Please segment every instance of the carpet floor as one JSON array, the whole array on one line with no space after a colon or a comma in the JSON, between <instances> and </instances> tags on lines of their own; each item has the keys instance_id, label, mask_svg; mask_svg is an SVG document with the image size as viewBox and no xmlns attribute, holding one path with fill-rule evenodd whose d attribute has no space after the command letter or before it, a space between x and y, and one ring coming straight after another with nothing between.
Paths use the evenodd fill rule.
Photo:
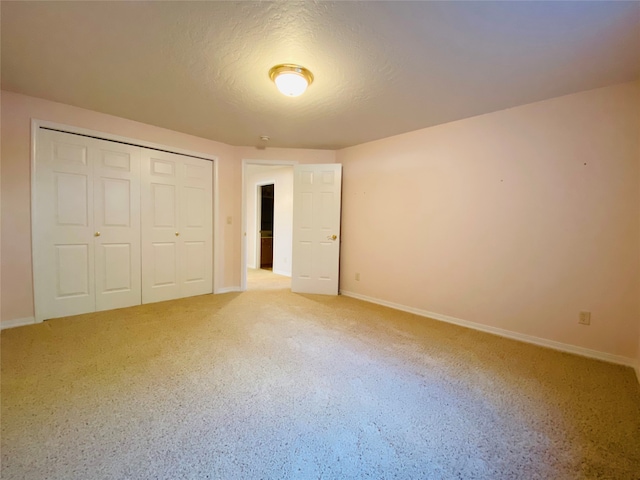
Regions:
<instances>
[{"instance_id":1,"label":"carpet floor","mask_svg":"<svg viewBox=\"0 0 640 480\"><path fill-rule=\"evenodd\" d=\"M203 296L48 321L40 324L2 331L1 479L450 479L593 479L638 480L640 476L640 389L630 368L565 354L393 310L349 298L293 294L288 290L289 280L265 271L252 271L247 292Z\"/></svg>"}]
</instances>

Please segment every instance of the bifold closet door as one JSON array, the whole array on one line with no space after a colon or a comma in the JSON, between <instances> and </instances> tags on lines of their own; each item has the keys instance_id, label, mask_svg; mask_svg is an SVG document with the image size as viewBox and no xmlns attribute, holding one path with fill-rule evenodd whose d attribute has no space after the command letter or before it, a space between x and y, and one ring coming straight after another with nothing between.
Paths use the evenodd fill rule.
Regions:
<instances>
[{"instance_id":1,"label":"bifold closet door","mask_svg":"<svg viewBox=\"0 0 640 480\"><path fill-rule=\"evenodd\" d=\"M139 186L140 148L133 147L72 134L40 129L37 135L33 214L33 251L36 318L39 320L141 304Z\"/></svg>"},{"instance_id":2,"label":"bifold closet door","mask_svg":"<svg viewBox=\"0 0 640 480\"><path fill-rule=\"evenodd\" d=\"M140 183L140 148L107 141L96 140L95 160L93 164L94 194L94 222L96 311L107 310L137 305L141 304L141 260Z\"/></svg>"},{"instance_id":3,"label":"bifold closet door","mask_svg":"<svg viewBox=\"0 0 640 480\"><path fill-rule=\"evenodd\" d=\"M147 149L142 150L142 303L148 303L210 293L213 289L212 276L212 162L176 154Z\"/></svg>"}]
</instances>

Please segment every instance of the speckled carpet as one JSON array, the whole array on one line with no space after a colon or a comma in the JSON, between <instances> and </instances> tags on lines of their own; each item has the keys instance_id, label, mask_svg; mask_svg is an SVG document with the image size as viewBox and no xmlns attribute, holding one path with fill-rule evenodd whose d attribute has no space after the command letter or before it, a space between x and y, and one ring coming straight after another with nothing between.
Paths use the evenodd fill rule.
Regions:
<instances>
[{"instance_id":1,"label":"speckled carpet","mask_svg":"<svg viewBox=\"0 0 640 480\"><path fill-rule=\"evenodd\" d=\"M631 369L516 342L347 298L291 294L286 288L290 281L266 272L252 272L249 292L204 296L49 321L41 324L2 331L2 361L2 479L364 479L640 479L640 390Z\"/></svg>"}]
</instances>

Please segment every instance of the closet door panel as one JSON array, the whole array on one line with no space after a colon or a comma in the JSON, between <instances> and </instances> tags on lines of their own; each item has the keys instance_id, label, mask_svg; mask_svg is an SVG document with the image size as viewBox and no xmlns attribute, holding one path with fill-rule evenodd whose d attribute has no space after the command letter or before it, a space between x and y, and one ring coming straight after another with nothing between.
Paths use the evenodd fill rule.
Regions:
<instances>
[{"instance_id":1,"label":"closet door panel","mask_svg":"<svg viewBox=\"0 0 640 480\"><path fill-rule=\"evenodd\" d=\"M131 244L127 243L120 244L114 243L101 245L103 260L102 267L104 270L104 283L102 293L129 292L135 287L135 282L132 281L133 273L132 248Z\"/></svg>"},{"instance_id":2,"label":"closet door panel","mask_svg":"<svg viewBox=\"0 0 640 480\"><path fill-rule=\"evenodd\" d=\"M95 271L96 299L96 310L107 310L141 304L141 294L140 203L140 148L113 142L91 139L95 201L94 219L95 229L94 236L96 252Z\"/></svg>"},{"instance_id":3,"label":"closet door panel","mask_svg":"<svg viewBox=\"0 0 640 480\"><path fill-rule=\"evenodd\" d=\"M181 260L181 253L179 247L179 225L178 221L179 207L179 161L167 153L143 148L142 153L142 295L142 303L149 303L179 298L181 295L178 271Z\"/></svg>"},{"instance_id":4,"label":"closet door panel","mask_svg":"<svg viewBox=\"0 0 640 480\"><path fill-rule=\"evenodd\" d=\"M162 287L175 287L179 285L177 274L177 250L175 242L155 242L151 244L152 252L152 259L154 267L151 285L153 288Z\"/></svg>"},{"instance_id":5,"label":"closet door panel","mask_svg":"<svg viewBox=\"0 0 640 480\"><path fill-rule=\"evenodd\" d=\"M36 155L34 202L33 207L33 252L36 319L40 321L46 319L95 311L94 278L93 201L93 186L90 159L90 149L84 138L53 131L39 130L38 135Z\"/></svg>"},{"instance_id":6,"label":"closet door panel","mask_svg":"<svg viewBox=\"0 0 640 480\"><path fill-rule=\"evenodd\" d=\"M212 293L212 163L205 160L186 157L183 160L183 175L180 194L182 199L180 214L180 228L184 261L180 264L181 268L182 297Z\"/></svg>"},{"instance_id":7,"label":"closet door panel","mask_svg":"<svg viewBox=\"0 0 640 480\"><path fill-rule=\"evenodd\" d=\"M89 272L90 265L88 244L77 243L75 244L59 244L55 245L56 253L55 257L56 287L56 293L55 298L59 300L65 298L86 296L90 294L90 286L91 282Z\"/></svg>"}]
</instances>

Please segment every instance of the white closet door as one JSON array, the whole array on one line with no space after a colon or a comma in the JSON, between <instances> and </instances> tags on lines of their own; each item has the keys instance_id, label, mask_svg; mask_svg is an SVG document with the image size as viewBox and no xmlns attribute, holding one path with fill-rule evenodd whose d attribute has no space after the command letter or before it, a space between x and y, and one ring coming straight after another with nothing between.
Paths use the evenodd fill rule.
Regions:
<instances>
[{"instance_id":1,"label":"white closet door","mask_svg":"<svg viewBox=\"0 0 640 480\"><path fill-rule=\"evenodd\" d=\"M211 162L175 154L146 149L142 149L142 302L148 303L195 295L212 293L212 167Z\"/></svg>"},{"instance_id":2,"label":"white closet door","mask_svg":"<svg viewBox=\"0 0 640 480\"><path fill-rule=\"evenodd\" d=\"M141 304L140 255L140 216L139 212L140 182L140 148L71 134L40 129L38 133L35 175L34 230L34 273L36 316L39 320Z\"/></svg>"},{"instance_id":3,"label":"white closet door","mask_svg":"<svg viewBox=\"0 0 640 480\"><path fill-rule=\"evenodd\" d=\"M93 155L94 206L95 270L96 310L107 310L141 304L140 203L140 148L108 141L94 140L95 146L91 151Z\"/></svg>"},{"instance_id":4,"label":"white closet door","mask_svg":"<svg viewBox=\"0 0 640 480\"><path fill-rule=\"evenodd\" d=\"M40 130L38 134L36 158L34 204L33 212L34 282L36 319L40 320L95 311L94 274L93 186L90 159L89 146L86 138L52 131Z\"/></svg>"}]
</instances>

